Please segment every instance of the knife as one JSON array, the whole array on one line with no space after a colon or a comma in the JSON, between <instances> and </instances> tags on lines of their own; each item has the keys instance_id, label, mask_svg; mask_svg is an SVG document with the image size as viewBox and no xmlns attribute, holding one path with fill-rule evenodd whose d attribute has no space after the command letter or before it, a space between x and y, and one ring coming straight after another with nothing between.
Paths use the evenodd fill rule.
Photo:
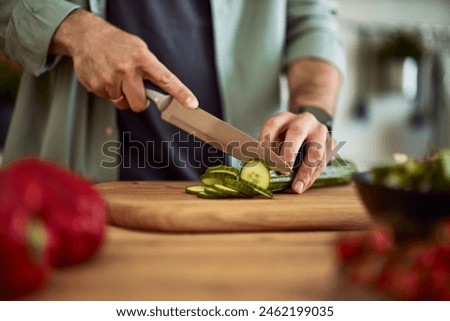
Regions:
<instances>
[{"instance_id":1,"label":"knife","mask_svg":"<svg viewBox=\"0 0 450 321\"><path fill-rule=\"evenodd\" d=\"M293 171L286 162L277 154L257 140L211 114L200 108L194 110L190 110L184 107L175 99L171 95L166 95L151 89L146 89L146 95L156 106L161 113L161 118L167 122L193 135L199 139L224 152L231 155L236 158L244 161L256 158L262 159L271 168L284 173L290 173Z\"/></svg>"}]
</instances>

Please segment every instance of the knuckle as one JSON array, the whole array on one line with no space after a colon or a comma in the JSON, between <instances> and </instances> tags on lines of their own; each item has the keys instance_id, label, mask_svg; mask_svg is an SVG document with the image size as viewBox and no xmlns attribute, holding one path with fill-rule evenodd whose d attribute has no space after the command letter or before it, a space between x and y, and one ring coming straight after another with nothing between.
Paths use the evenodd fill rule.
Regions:
<instances>
[{"instance_id":1,"label":"knuckle","mask_svg":"<svg viewBox=\"0 0 450 321\"><path fill-rule=\"evenodd\" d=\"M294 122L294 123L290 125L289 130L293 135L298 136L304 136L306 133L304 127L301 123L297 122Z\"/></svg>"},{"instance_id":2,"label":"knuckle","mask_svg":"<svg viewBox=\"0 0 450 321\"><path fill-rule=\"evenodd\" d=\"M116 62L113 67L116 74L118 74L124 77L125 77L129 76L134 68L130 62L123 60Z\"/></svg>"},{"instance_id":3,"label":"knuckle","mask_svg":"<svg viewBox=\"0 0 450 321\"><path fill-rule=\"evenodd\" d=\"M276 117L272 117L265 121L263 125L263 128L267 130L273 128L279 127L281 124L280 120Z\"/></svg>"},{"instance_id":4,"label":"knuckle","mask_svg":"<svg viewBox=\"0 0 450 321\"><path fill-rule=\"evenodd\" d=\"M137 36L133 36L134 42L133 46L133 50L130 52L131 60L135 62L136 63L141 63L147 59L149 51L147 46L145 42Z\"/></svg>"},{"instance_id":5,"label":"knuckle","mask_svg":"<svg viewBox=\"0 0 450 321\"><path fill-rule=\"evenodd\" d=\"M104 75L103 78L103 82L105 87L108 88L112 88L114 85L114 81L115 77L111 74L107 74L109 75Z\"/></svg>"},{"instance_id":6,"label":"knuckle","mask_svg":"<svg viewBox=\"0 0 450 321\"><path fill-rule=\"evenodd\" d=\"M159 75L159 82L163 85L167 86L172 84L175 82L176 78L170 71L167 70L163 72Z\"/></svg>"}]
</instances>

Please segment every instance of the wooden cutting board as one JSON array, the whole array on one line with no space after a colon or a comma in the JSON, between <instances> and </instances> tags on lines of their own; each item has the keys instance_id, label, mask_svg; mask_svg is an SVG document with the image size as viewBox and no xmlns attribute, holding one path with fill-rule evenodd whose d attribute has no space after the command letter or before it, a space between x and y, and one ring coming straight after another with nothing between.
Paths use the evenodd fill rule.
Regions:
<instances>
[{"instance_id":1,"label":"wooden cutting board","mask_svg":"<svg viewBox=\"0 0 450 321\"><path fill-rule=\"evenodd\" d=\"M97 184L97 187L103 195L109 207L109 224L135 229L168 232L227 232L250 231L287 231L310 230L347 230L364 229L370 227L371 220L363 206L353 185L312 189L303 194L299 195L288 193L277 193L272 200L260 196L248 199L200 199L193 195L186 194L184 190L186 186L199 183L194 182L152 181L136 181L134 182L114 182Z\"/></svg>"}]
</instances>

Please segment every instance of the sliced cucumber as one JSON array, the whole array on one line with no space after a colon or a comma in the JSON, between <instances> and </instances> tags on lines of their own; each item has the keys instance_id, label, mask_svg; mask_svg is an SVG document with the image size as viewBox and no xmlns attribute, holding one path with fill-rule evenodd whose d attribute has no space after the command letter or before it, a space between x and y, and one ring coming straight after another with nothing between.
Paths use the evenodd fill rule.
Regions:
<instances>
[{"instance_id":1,"label":"sliced cucumber","mask_svg":"<svg viewBox=\"0 0 450 321\"><path fill-rule=\"evenodd\" d=\"M228 166L222 165L217 166L211 167L206 170L205 174L212 173L223 173L232 175L236 177L239 175L239 170L236 168Z\"/></svg>"},{"instance_id":2,"label":"sliced cucumber","mask_svg":"<svg viewBox=\"0 0 450 321\"><path fill-rule=\"evenodd\" d=\"M226 186L222 184L217 184L213 185L213 188L223 193L225 193L231 196L238 196L240 193L240 191L236 189Z\"/></svg>"},{"instance_id":3,"label":"sliced cucumber","mask_svg":"<svg viewBox=\"0 0 450 321\"><path fill-rule=\"evenodd\" d=\"M233 175L225 173L205 173L200 177L200 181L205 185L208 186L212 186L216 184L223 184L224 179L231 179L236 180L236 177Z\"/></svg>"},{"instance_id":4,"label":"sliced cucumber","mask_svg":"<svg viewBox=\"0 0 450 321\"><path fill-rule=\"evenodd\" d=\"M256 186L254 187L254 191L268 198L273 198L273 193L269 190L260 188Z\"/></svg>"},{"instance_id":5,"label":"sliced cucumber","mask_svg":"<svg viewBox=\"0 0 450 321\"><path fill-rule=\"evenodd\" d=\"M269 198L273 198L273 193L270 191L266 189L261 188L258 186L249 182L240 180L241 181L235 181L226 179L225 181L224 179L224 185L236 189L240 191L244 194L250 196L254 196L260 194L265 196Z\"/></svg>"},{"instance_id":6,"label":"sliced cucumber","mask_svg":"<svg viewBox=\"0 0 450 321\"><path fill-rule=\"evenodd\" d=\"M230 196L223 195L213 194L206 192L199 192L197 195L197 197L207 199L216 199L229 198Z\"/></svg>"},{"instance_id":7,"label":"sliced cucumber","mask_svg":"<svg viewBox=\"0 0 450 321\"><path fill-rule=\"evenodd\" d=\"M187 194L194 194L201 198L215 199L220 198L238 197L242 194L251 197L258 195L262 195L269 198L273 198L273 192L283 191L290 188L296 173L286 175L274 170L270 170L262 160L256 159L245 162L240 171L235 168L223 165L215 166L208 169L199 179L204 186L189 186L185 188ZM352 172L356 171L356 166L347 160L339 159L333 161L331 165L327 166L311 187L321 187L347 184L351 182L351 176Z\"/></svg>"},{"instance_id":8,"label":"sliced cucumber","mask_svg":"<svg viewBox=\"0 0 450 321\"><path fill-rule=\"evenodd\" d=\"M193 186L187 186L185 189L186 193L189 194L197 195L200 192L204 192L205 188L205 186L197 186L191 185Z\"/></svg>"},{"instance_id":9,"label":"sliced cucumber","mask_svg":"<svg viewBox=\"0 0 450 321\"><path fill-rule=\"evenodd\" d=\"M255 185L260 188L266 190L269 188L270 182L270 170L267 166L262 160L258 159L253 159L245 162L240 171L239 176L239 180L245 181Z\"/></svg>"},{"instance_id":10,"label":"sliced cucumber","mask_svg":"<svg viewBox=\"0 0 450 321\"><path fill-rule=\"evenodd\" d=\"M231 179L224 179L223 184L224 185L227 187L232 188L239 191L244 194L248 196L253 196L257 194L251 186L247 183L243 181L238 181Z\"/></svg>"}]
</instances>

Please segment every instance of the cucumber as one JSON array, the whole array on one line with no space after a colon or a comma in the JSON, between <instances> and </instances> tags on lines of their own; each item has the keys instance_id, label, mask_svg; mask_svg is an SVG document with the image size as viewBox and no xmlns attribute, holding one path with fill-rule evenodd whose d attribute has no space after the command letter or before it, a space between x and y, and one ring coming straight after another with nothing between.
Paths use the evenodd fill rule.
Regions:
<instances>
[{"instance_id":1,"label":"cucumber","mask_svg":"<svg viewBox=\"0 0 450 321\"><path fill-rule=\"evenodd\" d=\"M277 175L272 175L270 178L269 190L273 192L278 191L282 191L289 188L294 178L294 174L283 175L279 174Z\"/></svg>"},{"instance_id":2,"label":"cucumber","mask_svg":"<svg viewBox=\"0 0 450 321\"><path fill-rule=\"evenodd\" d=\"M213 185L213 188L223 193L226 193L231 196L238 196L240 193L240 191L236 189L226 186L222 184L217 184Z\"/></svg>"},{"instance_id":3,"label":"cucumber","mask_svg":"<svg viewBox=\"0 0 450 321\"><path fill-rule=\"evenodd\" d=\"M254 159L244 163L240 171L235 168L223 165L215 166L207 169L200 179L203 186L189 186L185 188L186 193L196 195L201 198L213 199L222 198L238 197L242 194L248 197L252 197L258 195L262 195L269 198L273 198L273 192L283 191L290 188L295 176L296 172L286 175L274 170L270 170L262 160ZM321 187L347 184L351 182L351 175L356 170L356 166L350 161L339 158L335 160L328 166L324 170L311 187Z\"/></svg>"},{"instance_id":4,"label":"cucumber","mask_svg":"<svg viewBox=\"0 0 450 321\"><path fill-rule=\"evenodd\" d=\"M266 189L261 188L258 186L249 182L241 180L237 181L236 181L225 179L224 181L224 185L238 190L244 194L248 196L254 196L259 194L265 196L269 198L273 198L273 193L270 191Z\"/></svg>"},{"instance_id":5,"label":"cucumber","mask_svg":"<svg viewBox=\"0 0 450 321\"><path fill-rule=\"evenodd\" d=\"M236 177L233 175L225 173L216 173L212 172L214 173L207 173L203 174L200 178L200 180L204 185L208 186L212 186L216 184L223 184L224 179L231 179L236 180Z\"/></svg>"},{"instance_id":6,"label":"cucumber","mask_svg":"<svg viewBox=\"0 0 450 321\"><path fill-rule=\"evenodd\" d=\"M349 184L352 181L351 176L354 171L356 171L356 167L354 163L350 162L350 161L339 158L332 161L331 165L327 166L313 184L312 187L316 188L321 187ZM277 175L277 172L273 171L270 177L270 181L269 190L273 192L282 191L289 188L294 178L294 174L282 175Z\"/></svg>"},{"instance_id":7,"label":"cucumber","mask_svg":"<svg viewBox=\"0 0 450 321\"><path fill-rule=\"evenodd\" d=\"M331 186L345 185L350 183L352 181L345 177L336 177L334 178L318 179L313 183L311 187L314 188L324 187Z\"/></svg>"},{"instance_id":8,"label":"cucumber","mask_svg":"<svg viewBox=\"0 0 450 321\"><path fill-rule=\"evenodd\" d=\"M229 198L230 196L219 195L217 194L213 194L206 192L199 192L197 195L197 197L207 199L216 199Z\"/></svg>"},{"instance_id":9,"label":"cucumber","mask_svg":"<svg viewBox=\"0 0 450 321\"><path fill-rule=\"evenodd\" d=\"M351 176L354 170L352 166L347 167L343 166L327 166L313 184L312 187L323 187L340 185L349 184L352 180Z\"/></svg>"},{"instance_id":10,"label":"cucumber","mask_svg":"<svg viewBox=\"0 0 450 321\"><path fill-rule=\"evenodd\" d=\"M239 180L248 182L255 185L259 188L265 190L269 189L270 181L270 170L267 166L262 160L258 159L253 159L245 162L240 171L239 176Z\"/></svg>"},{"instance_id":11,"label":"cucumber","mask_svg":"<svg viewBox=\"0 0 450 321\"><path fill-rule=\"evenodd\" d=\"M251 186L243 181L238 181L231 179L224 179L223 184L224 185L227 187L234 189L235 189L248 196L253 196L257 194Z\"/></svg>"},{"instance_id":12,"label":"cucumber","mask_svg":"<svg viewBox=\"0 0 450 321\"><path fill-rule=\"evenodd\" d=\"M197 186L191 185L193 186L187 186L185 189L186 193L189 194L197 195L200 192L204 192L205 188L205 186Z\"/></svg>"},{"instance_id":13,"label":"cucumber","mask_svg":"<svg viewBox=\"0 0 450 321\"><path fill-rule=\"evenodd\" d=\"M214 173L223 173L232 175L236 177L239 175L239 170L236 168L228 166L222 165L218 165L220 166L215 166L211 167L206 170L205 174Z\"/></svg>"}]
</instances>

